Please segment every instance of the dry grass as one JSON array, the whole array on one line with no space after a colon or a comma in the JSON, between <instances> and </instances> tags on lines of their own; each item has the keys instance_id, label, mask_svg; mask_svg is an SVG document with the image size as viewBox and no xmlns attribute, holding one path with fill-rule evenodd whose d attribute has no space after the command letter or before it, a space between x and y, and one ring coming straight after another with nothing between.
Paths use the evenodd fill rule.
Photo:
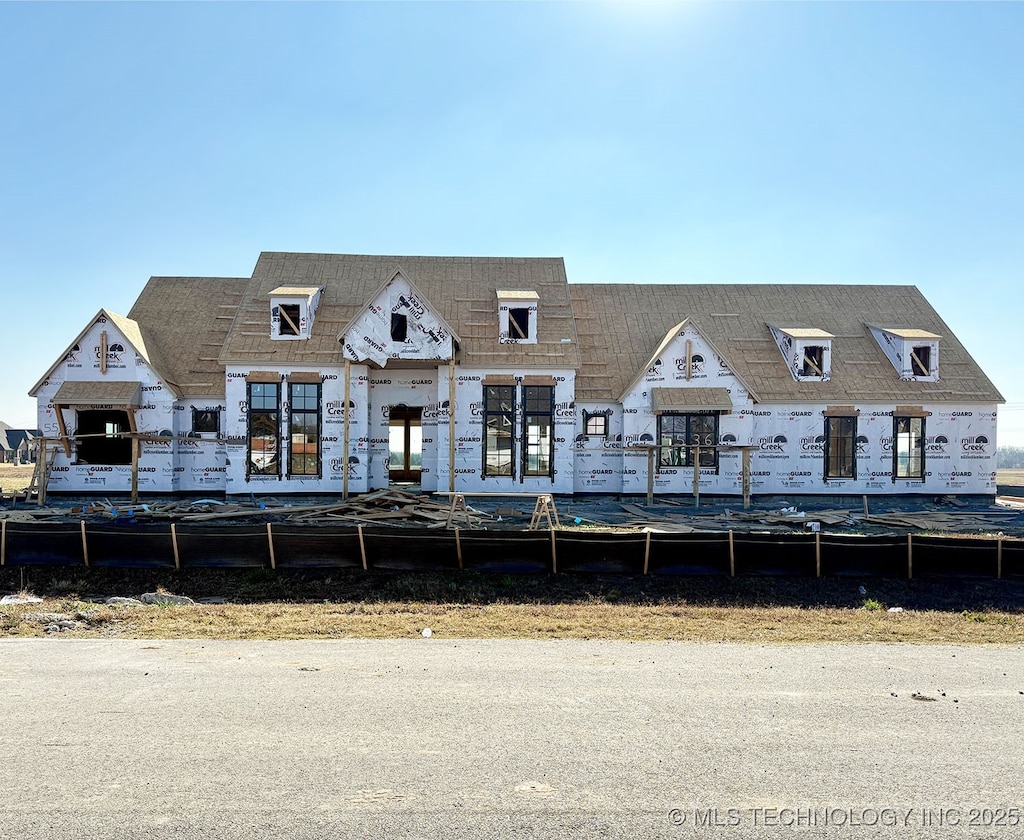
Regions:
<instances>
[{"instance_id":1,"label":"dry grass","mask_svg":"<svg viewBox=\"0 0 1024 840\"><path fill-rule=\"evenodd\" d=\"M41 604L0 606L0 636L46 636L46 621L35 617L42 613L60 613L78 620L79 628L59 632L62 637L158 639L163 638L235 639L416 638L429 626L434 638L475 638L667 640L790 643L833 642L892 642L978 644L1024 644L1024 616L1004 611L965 611L909 610L895 614L872 608L749 607L612 604L599 602L572 604L432 604L399 602L294 604L284 603L226 604L162 607L118 607L52 599Z\"/></svg>"},{"instance_id":2,"label":"dry grass","mask_svg":"<svg viewBox=\"0 0 1024 840\"><path fill-rule=\"evenodd\" d=\"M17 465L0 463L0 491L7 494L23 491L29 485L34 469L34 465Z\"/></svg>"},{"instance_id":3,"label":"dry grass","mask_svg":"<svg viewBox=\"0 0 1024 840\"><path fill-rule=\"evenodd\" d=\"M1008 486L1024 486L1024 470L1016 469L1001 469L997 471L997 484Z\"/></svg>"}]
</instances>

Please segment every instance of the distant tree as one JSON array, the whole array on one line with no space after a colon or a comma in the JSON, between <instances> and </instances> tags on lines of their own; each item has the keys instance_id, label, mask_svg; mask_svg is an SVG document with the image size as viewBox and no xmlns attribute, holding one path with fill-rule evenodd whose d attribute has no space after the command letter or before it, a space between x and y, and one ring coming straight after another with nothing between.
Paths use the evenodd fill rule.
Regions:
<instances>
[{"instance_id":1,"label":"distant tree","mask_svg":"<svg viewBox=\"0 0 1024 840\"><path fill-rule=\"evenodd\" d=\"M1020 447L997 447L997 469L1024 469L1024 448Z\"/></svg>"}]
</instances>

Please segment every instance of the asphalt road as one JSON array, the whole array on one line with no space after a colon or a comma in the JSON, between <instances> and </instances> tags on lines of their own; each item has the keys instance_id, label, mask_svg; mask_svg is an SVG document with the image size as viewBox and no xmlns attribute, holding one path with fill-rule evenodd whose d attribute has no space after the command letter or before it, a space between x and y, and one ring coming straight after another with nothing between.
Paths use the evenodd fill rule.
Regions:
<instances>
[{"instance_id":1,"label":"asphalt road","mask_svg":"<svg viewBox=\"0 0 1024 840\"><path fill-rule=\"evenodd\" d=\"M8 640L0 641L0 836L32 840L74 838L499 838L1024 837L1024 786L1024 650L1016 648L857 645L783 646L671 643L446 640L435 638L391 641L255 642Z\"/></svg>"}]
</instances>

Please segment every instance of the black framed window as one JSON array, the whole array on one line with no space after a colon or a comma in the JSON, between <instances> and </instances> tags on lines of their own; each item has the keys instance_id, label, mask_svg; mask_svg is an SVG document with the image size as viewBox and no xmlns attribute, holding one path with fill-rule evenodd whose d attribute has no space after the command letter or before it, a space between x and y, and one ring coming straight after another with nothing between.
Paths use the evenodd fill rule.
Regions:
<instances>
[{"instance_id":1,"label":"black framed window","mask_svg":"<svg viewBox=\"0 0 1024 840\"><path fill-rule=\"evenodd\" d=\"M289 461L288 472L289 476L319 476L321 460L320 455L320 432L321 420L320 395L321 385L317 383L289 383Z\"/></svg>"},{"instance_id":2,"label":"black framed window","mask_svg":"<svg viewBox=\"0 0 1024 840\"><path fill-rule=\"evenodd\" d=\"M583 430L585 435L589 437L607 437L608 433L608 414L604 412L592 414L585 411L583 413Z\"/></svg>"},{"instance_id":3,"label":"black framed window","mask_svg":"<svg viewBox=\"0 0 1024 840\"><path fill-rule=\"evenodd\" d=\"M925 417L894 416L893 451L893 479L923 479L925 464Z\"/></svg>"},{"instance_id":4,"label":"black framed window","mask_svg":"<svg viewBox=\"0 0 1024 840\"><path fill-rule=\"evenodd\" d=\"M554 386L524 386L523 476L553 476L554 448L553 424L554 404Z\"/></svg>"},{"instance_id":5,"label":"black framed window","mask_svg":"<svg viewBox=\"0 0 1024 840\"><path fill-rule=\"evenodd\" d=\"M280 404L280 383L247 383L248 452L247 475L280 475L279 438Z\"/></svg>"},{"instance_id":6,"label":"black framed window","mask_svg":"<svg viewBox=\"0 0 1024 840\"><path fill-rule=\"evenodd\" d=\"M836 416L826 418L825 429L824 465L825 469L824 474L825 479L856 479L856 436L857 418L853 416Z\"/></svg>"},{"instance_id":7,"label":"black framed window","mask_svg":"<svg viewBox=\"0 0 1024 840\"><path fill-rule=\"evenodd\" d=\"M208 409L201 409L192 407L192 432L197 433L220 433L220 408Z\"/></svg>"},{"instance_id":8,"label":"black framed window","mask_svg":"<svg viewBox=\"0 0 1024 840\"><path fill-rule=\"evenodd\" d=\"M659 463L663 466L694 466L694 454L699 446L699 467L717 467L718 463L718 427L719 415L711 413L701 414L664 413L658 416L658 439L661 446Z\"/></svg>"},{"instance_id":9,"label":"black framed window","mask_svg":"<svg viewBox=\"0 0 1024 840\"><path fill-rule=\"evenodd\" d=\"M483 443L483 476L514 476L513 451L513 441L515 429L515 386L503 386L485 385L483 389L484 394L483 407L484 430Z\"/></svg>"}]
</instances>

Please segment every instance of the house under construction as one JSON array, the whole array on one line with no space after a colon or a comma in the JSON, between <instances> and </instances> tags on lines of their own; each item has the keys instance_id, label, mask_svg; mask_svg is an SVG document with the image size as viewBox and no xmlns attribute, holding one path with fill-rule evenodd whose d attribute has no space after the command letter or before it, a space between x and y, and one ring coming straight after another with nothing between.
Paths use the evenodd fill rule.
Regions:
<instances>
[{"instance_id":1,"label":"house under construction","mask_svg":"<svg viewBox=\"0 0 1024 840\"><path fill-rule=\"evenodd\" d=\"M562 259L416 257L263 253L250 278L151 278L126 317L101 308L32 388L46 454L48 492L344 494L410 481L426 491L667 494L994 494L997 390L919 291L913 286L813 285L569 284Z\"/></svg>"}]
</instances>

